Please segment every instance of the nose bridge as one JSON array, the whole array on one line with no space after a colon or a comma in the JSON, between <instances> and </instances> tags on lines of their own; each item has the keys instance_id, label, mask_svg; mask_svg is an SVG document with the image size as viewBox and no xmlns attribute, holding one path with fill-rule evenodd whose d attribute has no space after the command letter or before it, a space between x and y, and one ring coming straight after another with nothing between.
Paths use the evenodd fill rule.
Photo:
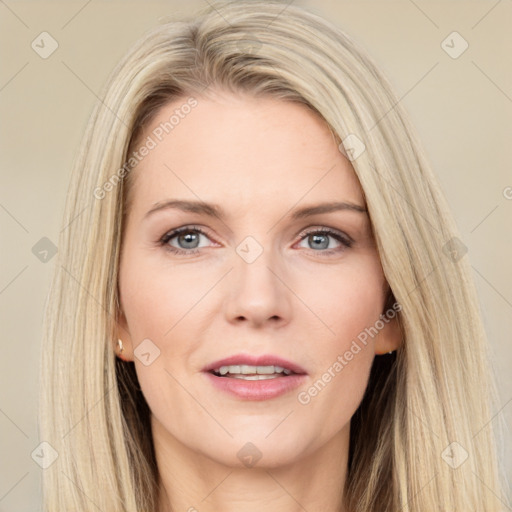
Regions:
<instances>
[{"instance_id":1,"label":"nose bridge","mask_svg":"<svg viewBox=\"0 0 512 512\"><path fill-rule=\"evenodd\" d=\"M229 302L226 311L231 320L243 318L259 325L270 319L279 319L284 320L288 318L290 305L289 291L279 278L280 270L279 256L269 242L265 246L252 236L248 236L236 247L234 257L234 268L231 276Z\"/></svg>"}]
</instances>

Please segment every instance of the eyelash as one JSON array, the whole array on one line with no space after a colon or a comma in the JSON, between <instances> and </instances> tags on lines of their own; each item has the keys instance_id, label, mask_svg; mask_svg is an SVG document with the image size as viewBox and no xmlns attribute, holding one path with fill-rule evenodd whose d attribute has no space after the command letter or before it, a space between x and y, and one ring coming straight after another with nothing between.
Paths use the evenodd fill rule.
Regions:
<instances>
[{"instance_id":1,"label":"eyelash","mask_svg":"<svg viewBox=\"0 0 512 512\"><path fill-rule=\"evenodd\" d=\"M209 239L208 235L203 229L198 226L189 225L178 228L167 233L159 240L159 245L163 247L171 253L179 255L187 255L189 256L200 252L200 248L190 249L182 249L174 247L168 244L170 240L183 233L193 232L202 234ZM352 247L353 243L353 240L329 228L321 228L303 232L300 234L300 241L311 235L317 234L328 235L335 239L342 244L343 248L336 248L317 251L310 249L308 250L324 255L330 255Z\"/></svg>"}]
</instances>

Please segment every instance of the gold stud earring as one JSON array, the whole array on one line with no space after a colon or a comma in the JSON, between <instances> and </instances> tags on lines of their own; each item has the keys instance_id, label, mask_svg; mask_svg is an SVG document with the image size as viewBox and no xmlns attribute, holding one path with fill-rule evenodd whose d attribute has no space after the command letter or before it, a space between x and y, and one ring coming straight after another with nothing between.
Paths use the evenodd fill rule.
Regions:
<instances>
[{"instance_id":1,"label":"gold stud earring","mask_svg":"<svg viewBox=\"0 0 512 512\"><path fill-rule=\"evenodd\" d=\"M118 339L117 346L118 344L119 354L123 354L122 353L124 350L123 344L121 339Z\"/></svg>"}]
</instances>

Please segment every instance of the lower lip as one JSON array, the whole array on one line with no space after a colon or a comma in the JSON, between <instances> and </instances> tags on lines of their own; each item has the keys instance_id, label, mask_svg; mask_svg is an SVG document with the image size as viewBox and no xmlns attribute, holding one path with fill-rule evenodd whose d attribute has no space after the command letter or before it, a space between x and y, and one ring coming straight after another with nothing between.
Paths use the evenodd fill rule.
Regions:
<instances>
[{"instance_id":1,"label":"lower lip","mask_svg":"<svg viewBox=\"0 0 512 512\"><path fill-rule=\"evenodd\" d=\"M205 372L211 383L219 389L244 400L268 400L282 395L298 387L305 380L306 374L298 374L262 380L246 380L242 379L217 376L209 372Z\"/></svg>"}]
</instances>

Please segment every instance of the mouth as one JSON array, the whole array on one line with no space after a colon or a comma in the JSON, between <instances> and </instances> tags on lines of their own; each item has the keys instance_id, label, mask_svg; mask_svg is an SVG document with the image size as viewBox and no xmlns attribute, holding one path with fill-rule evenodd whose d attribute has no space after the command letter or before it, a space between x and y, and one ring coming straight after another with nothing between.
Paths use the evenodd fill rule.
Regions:
<instances>
[{"instance_id":1,"label":"mouth","mask_svg":"<svg viewBox=\"0 0 512 512\"><path fill-rule=\"evenodd\" d=\"M245 365L226 365L209 371L211 373L219 377L231 378L247 380L266 380L278 378L283 378L290 375L297 375L291 369L276 365L261 366Z\"/></svg>"},{"instance_id":2,"label":"mouth","mask_svg":"<svg viewBox=\"0 0 512 512\"><path fill-rule=\"evenodd\" d=\"M255 356L248 354L239 354L215 361L203 368L203 371L211 373L219 377L232 378L236 378L248 380L265 380L275 378L283 378L293 375L305 375L307 372L300 366L296 363L280 357L272 355L263 355Z\"/></svg>"},{"instance_id":3,"label":"mouth","mask_svg":"<svg viewBox=\"0 0 512 512\"><path fill-rule=\"evenodd\" d=\"M304 369L295 363L279 357L270 355L256 356L245 354L239 354L215 362L203 368L203 372L214 387L239 399L248 400L266 400L287 394L304 383L307 374Z\"/></svg>"}]
</instances>

